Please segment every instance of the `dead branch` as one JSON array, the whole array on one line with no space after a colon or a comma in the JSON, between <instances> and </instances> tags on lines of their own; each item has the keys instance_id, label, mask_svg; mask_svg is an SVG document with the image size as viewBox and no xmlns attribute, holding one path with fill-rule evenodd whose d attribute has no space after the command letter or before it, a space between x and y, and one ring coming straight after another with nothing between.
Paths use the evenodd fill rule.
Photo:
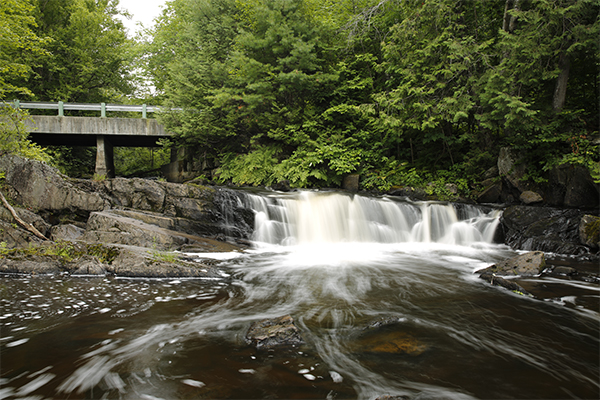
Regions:
<instances>
[{"instance_id":1,"label":"dead branch","mask_svg":"<svg viewBox=\"0 0 600 400\"><path fill-rule=\"evenodd\" d=\"M7 201L3 194L0 191L0 198L3 204L9 211L13 217L19 225L39 238L43 240L49 240L38 230L31 224L26 222L20 218L14 209Z\"/></svg>"}]
</instances>

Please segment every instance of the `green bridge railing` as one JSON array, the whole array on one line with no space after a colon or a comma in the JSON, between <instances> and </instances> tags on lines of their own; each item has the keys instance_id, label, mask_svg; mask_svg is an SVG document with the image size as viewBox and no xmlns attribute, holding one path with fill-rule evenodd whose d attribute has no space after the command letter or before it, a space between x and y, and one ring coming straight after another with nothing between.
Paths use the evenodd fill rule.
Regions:
<instances>
[{"instance_id":1,"label":"green bridge railing","mask_svg":"<svg viewBox=\"0 0 600 400\"><path fill-rule=\"evenodd\" d=\"M142 112L142 119L146 119L148 113L152 113L160 111L161 107L143 104L141 105L127 105L98 103L66 103L61 101L57 102L22 102L17 100L12 103L16 108L29 109L58 110L58 116L64 116L64 110L83 111L100 111L102 119L106 117L106 112L109 111L134 112Z\"/></svg>"}]
</instances>

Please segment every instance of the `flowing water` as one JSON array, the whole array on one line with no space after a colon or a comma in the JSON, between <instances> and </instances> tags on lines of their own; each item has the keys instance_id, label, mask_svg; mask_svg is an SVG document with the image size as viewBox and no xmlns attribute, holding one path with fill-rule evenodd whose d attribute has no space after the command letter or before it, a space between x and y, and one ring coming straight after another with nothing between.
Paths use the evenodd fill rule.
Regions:
<instances>
[{"instance_id":1,"label":"flowing water","mask_svg":"<svg viewBox=\"0 0 600 400\"><path fill-rule=\"evenodd\" d=\"M472 272L518 253L493 241L500 211L432 203L420 203L329 193L300 192L291 194L245 195L256 216L253 249L237 253L189 255L223 270L222 279L157 279L77 278L68 276L2 277L1 284L0 398L56 398L189 399L196 398L374 398L387 395L414 399L599 398L599 287L595 283L542 276L518 280L539 298L529 298L492 286L477 278ZM245 333L253 321L291 314L306 344L259 351L244 342Z\"/></svg>"}]
</instances>

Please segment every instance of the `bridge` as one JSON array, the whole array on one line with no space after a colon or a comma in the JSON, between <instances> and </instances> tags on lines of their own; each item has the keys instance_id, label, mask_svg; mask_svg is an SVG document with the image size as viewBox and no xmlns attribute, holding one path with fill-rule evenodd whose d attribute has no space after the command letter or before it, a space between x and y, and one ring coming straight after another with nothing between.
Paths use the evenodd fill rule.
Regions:
<instances>
[{"instance_id":1,"label":"bridge","mask_svg":"<svg viewBox=\"0 0 600 400\"><path fill-rule=\"evenodd\" d=\"M30 132L30 139L42 146L60 145L67 146L97 146L95 173L109 177L115 177L114 158L113 147L159 147L158 140L162 138L167 138L171 136L156 120L147 118L147 114L159 111L159 107L144 105L122 105L101 103L97 104L83 103L15 102L16 107L27 109L50 110L57 110L58 115L31 115L29 120L25 122ZM87 117L65 116L64 110L73 111L100 111L100 117ZM127 118L113 117L107 118L107 112L142 112L142 118Z\"/></svg>"}]
</instances>

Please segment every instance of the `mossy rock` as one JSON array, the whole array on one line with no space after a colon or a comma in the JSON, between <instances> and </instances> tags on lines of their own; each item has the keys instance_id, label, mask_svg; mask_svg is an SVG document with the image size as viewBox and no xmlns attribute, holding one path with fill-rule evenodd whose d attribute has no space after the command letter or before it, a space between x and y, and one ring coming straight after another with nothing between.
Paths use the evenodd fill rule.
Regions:
<instances>
[{"instance_id":1,"label":"mossy rock","mask_svg":"<svg viewBox=\"0 0 600 400\"><path fill-rule=\"evenodd\" d=\"M584 245L597 250L600 246L600 217L590 215L586 215L582 217L579 227L579 234L581 242Z\"/></svg>"}]
</instances>

